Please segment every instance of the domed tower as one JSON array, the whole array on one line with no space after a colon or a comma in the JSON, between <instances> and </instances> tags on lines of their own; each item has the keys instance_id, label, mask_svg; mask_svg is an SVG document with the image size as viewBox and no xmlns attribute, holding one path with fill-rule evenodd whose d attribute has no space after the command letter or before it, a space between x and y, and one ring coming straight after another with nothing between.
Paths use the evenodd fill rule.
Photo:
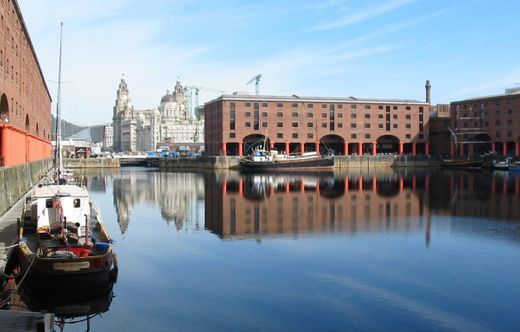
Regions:
<instances>
[{"instance_id":1,"label":"domed tower","mask_svg":"<svg viewBox=\"0 0 520 332\"><path fill-rule=\"evenodd\" d=\"M175 116L175 110L177 107L177 103L174 96L170 91L171 90L167 90L165 95L161 98L159 109L161 116L166 118L170 118Z\"/></svg>"}]
</instances>

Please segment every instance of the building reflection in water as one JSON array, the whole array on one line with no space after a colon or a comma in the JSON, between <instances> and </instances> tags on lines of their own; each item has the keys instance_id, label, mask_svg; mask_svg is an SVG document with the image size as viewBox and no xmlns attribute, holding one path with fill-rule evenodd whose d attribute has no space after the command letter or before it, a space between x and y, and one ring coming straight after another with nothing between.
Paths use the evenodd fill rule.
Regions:
<instances>
[{"instance_id":1,"label":"building reflection in water","mask_svg":"<svg viewBox=\"0 0 520 332\"><path fill-rule=\"evenodd\" d=\"M430 243L432 215L478 218L498 220L518 220L520 215L519 200L520 177L498 172L488 173L407 170L397 171L390 170L373 172L358 170L350 173L300 174L273 174L237 175L219 179L212 177L206 178L206 201L205 224L208 229L222 237L257 237L288 233L342 232L346 233L404 231L424 231L426 244ZM451 232L464 227L465 223L459 222L450 225Z\"/></svg>"},{"instance_id":2,"label":"building reflection in water","mask_svg":"<svg viewBox=\"0 0 520 332\"><path fill-rule=\"evenodd\" d=\"M259 237L286 234L294 234L338 232L346 233L387 232L424 232L426 244L430 243L432 221L437 216L448 222L449 232L466 232L479 223L477 230L482 233L495 234L493 221L518 221L520 217L520 176L502 172L475 172L410 169L395 170L389 169L373 171L366 170L305 174L263 174L247 175L236 172L176 173L145 169L123 169L113 172L86 175L90 184L102 192L112 182L114 202L122 234L126 233L134 207L141 203L158 207L165 222L185 231L205 228L224 238Z\"/></svg>"},{"instance_id":3,"label":"building reflection in water","mask_svg":"<svg viewBox=\"0 0 520 332\"><path fill-rule=\"evenodd\" d=\"M190 227L197 229L203 227L203 221L199 216L199 211L203 211L204 197L204 179L201 174L160 172L156 169L140 168L125 168L121 169L85 170L82 173L82 180L92 192L105 192L111 183L113 190L113 200L117 215L117 220L122 234L125 234L130 223L133 210L137 204L151 205L160 209L161 215L168 225L173 224L177 230L186 229Z\"/></svg>"}]
</instances>

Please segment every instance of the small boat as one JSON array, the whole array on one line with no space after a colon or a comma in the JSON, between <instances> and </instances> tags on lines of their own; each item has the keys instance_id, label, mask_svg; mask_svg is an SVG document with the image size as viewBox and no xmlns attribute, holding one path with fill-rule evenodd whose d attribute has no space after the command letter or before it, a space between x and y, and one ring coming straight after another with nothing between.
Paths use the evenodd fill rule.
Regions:
<instances>
[{"instance_id":1,"label":"small boat","mask_svg":"<svg viewBox=\"0 0 520 332\"><path fill-rule=\"evenodd\" d=\"M26 200L26 205L23 211L19 232L19 242L18 256L20 268L19 282L30 291L56 291L82 289L108 283L117 279L117 259L112 250L112 242L103 225L102 219L98 209L90 199L86 188L74 185L49 185L35 188Z\"/></svg>"},{"instance_id":2,"label":"small boat","mask_svg":"<svg viewBox=\"0 0 520 332\"><path fill-rule=\"evenodd\" d=\"M441 166L449 168L453 168L472 169L478 169L482 168L482 160L468 159L443 159L441 162Z\"/></svg>"},{"instance_id":3,"label":"small boat","mask_svg":"<svg viewBox=\"0 0 520 332\"><path fill-rule=\"evenodd\" d=\"M61 146L60 90L61 82L61 35L60 38L60 64L59 69L56 126L56 143L52 174L48 185L41 185L33 189L26 198L18 233L18 258L20 270L18 283L30 292L38 292L42 291L61 292L80 289L93 291L95 286L106 284L110 281L114 282L117 277L117 259L112 250L112 242L104 227L99 211L90 198L86 188L78 185L66 184L67 180L63 177L64 173Z\"/></svg>"},{"instance_id":4,"label":"small boat","mask_svg":"<svg viewBox=\"0 0 520 332\"><path fill-rule=\"evenodd\" d=\"M505 158L507 159L499 160L493 160L492 168L495 170L500 170L507 171L509 167L510 159L511 158Z\"/></svg>"},{"instance_id":5,"label":"small boat","mask_svg":"<svg viewBox=\"0 0 520 332\"><path fill-rule=\"evenodd\" d=\"M330 154L325 156L320 155L316 152L306 152L301 154L293 155L279 154L277 150L273 150L267 151L263 149L256 149L253 154L240 159L239 164L242 170L252 170L256 171L273 170L298 169L299 170L309 170L332 169L334 165L334 155Z\"/></svg>"}]
</instances>

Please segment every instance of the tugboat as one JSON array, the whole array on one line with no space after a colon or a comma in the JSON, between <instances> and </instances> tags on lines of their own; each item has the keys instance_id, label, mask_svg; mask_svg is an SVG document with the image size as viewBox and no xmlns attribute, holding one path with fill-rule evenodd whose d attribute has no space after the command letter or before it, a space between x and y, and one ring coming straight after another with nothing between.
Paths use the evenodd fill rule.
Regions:
<instances>
[{"instance_id":1,"label":"tugboat","mask_svg":"<svg viewBox=\"0 0 520 332\"><path fill-rule=\"evenodd\" d=\"M281 170L288 169L309 170L332 169L334 165L334 155L330 154L323 156L315 152L308 152L293 155L279 154L277 150L273 150L267 151L263 149L256 149L252 155L242 158L239 163L242 170L253 170L257 171L270 170Z\"/></svg>"}]
</instances>

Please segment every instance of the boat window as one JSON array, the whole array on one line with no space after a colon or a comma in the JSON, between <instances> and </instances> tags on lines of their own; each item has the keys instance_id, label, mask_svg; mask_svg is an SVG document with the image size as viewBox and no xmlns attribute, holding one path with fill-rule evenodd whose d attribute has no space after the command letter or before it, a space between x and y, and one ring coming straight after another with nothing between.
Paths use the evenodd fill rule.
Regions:
<instances>
[{"instance_id":1,"label":"boat window","mask_svg":"<svg viewBox=\"0 0 520 332\"><path fill-rule=\"evenodd\" d=\"M80 206L80 199L74 199L73 204L74 208L79 208Z\"/></svg>"},{"instance_id":2,"label":"boat window","mask_svg":"<svg viewBox=\"0 0 520 332\"><path fill-rule=\"evenodd\" d=\"M46 208L52 208L53 206L52 200L51 199L47 199L46 202Z\"/></svg>"}]
</instances>

